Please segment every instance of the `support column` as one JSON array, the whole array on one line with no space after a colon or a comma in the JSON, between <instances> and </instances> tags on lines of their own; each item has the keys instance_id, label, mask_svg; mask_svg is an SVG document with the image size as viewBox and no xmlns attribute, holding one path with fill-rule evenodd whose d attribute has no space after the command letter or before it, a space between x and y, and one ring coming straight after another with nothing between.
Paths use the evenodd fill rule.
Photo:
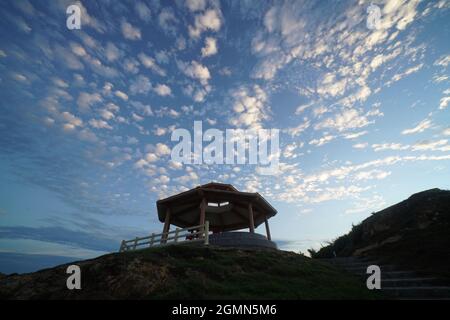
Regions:
<instances>
[{"instance_id":1,"label":"support column","mask_svg":"<svg viewBox=\"0 0 450 320\"><path fill-rule=\"evenodd\" d=\"M167 241L168 236L167 234L169 231L170 227L170 223L171 213L170 208L167 208L166 213L164 225L163 230L163 234L161 238L161 243L166 243Z\"/></svg>"},{"instance_id":2,"label":"support column","mask_svg":"<svg viewBox=\"0 0 450 320\"><path fill-rule=\"evenodd\" d=\"M200 219L199 223L200 225L204 225L205 224L205 220L206 202L205 198L202 198L202 200L200 206Z\"/></svg>"},{"instance_id":3,"label":"support column","mask_svg":"<svg viewBox=\"0 0 450 320\"><path fill-rule=\"evenodd\" d=\"M265 225L267 238L270 242L271 241L271 237L268 221L266 216L265 218Z\"/></svg>"},{"instance_id":4,"label":"support column","mask_svg":"<svg viewBox=\"0 0 450 320\"><path fill-rule=\"evenodd\" d=\"M254 233L255 232L253 211L252 204L253 203L249 203L248 207L249 215L249 229L250 233Z\"/></svg>"}]
</instances>

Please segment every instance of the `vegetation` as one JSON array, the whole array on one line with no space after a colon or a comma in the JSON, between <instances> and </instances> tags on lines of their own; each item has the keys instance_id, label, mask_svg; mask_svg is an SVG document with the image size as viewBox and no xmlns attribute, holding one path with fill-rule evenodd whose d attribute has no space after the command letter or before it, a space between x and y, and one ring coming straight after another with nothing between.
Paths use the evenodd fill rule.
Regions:
<instances>
[{"instance_id":1,"label":"vegetation","mask_svg":"<svg viewBox=\"0 0 450 320\"><path fill-rule=\"evenodd\" d=\"M336 239L328 245L315 252L314 250L310 251L311 256L315 258L324 258L333 257L334 253L342 257L354 255L375 257L385 263L391 263L422 272L450 278L450 191L431 189L413 195L408 199L381 211L373 214L358 225L353 226L349 233Z\"/></svg>"},{"instance_id":2,"label":"vegetation","mask_svg":"<svg viewBox=\"0 0 450 320\"><path fill-rule=\"evenodd\" d=\"M65 265L31 274L8 276L0 281L0 298L89 299L93 298L120 299L223 299L227 298L238 299L371 299L376 297L373 292L366 289L362 281L331 266L292 252L259 250L247 250L182 246L168 246L170 247L148 249L132 252L112 254L95 259L77 263L82 269L82 290L69 291L65 287Z\"/></svg>"}]
</instances>

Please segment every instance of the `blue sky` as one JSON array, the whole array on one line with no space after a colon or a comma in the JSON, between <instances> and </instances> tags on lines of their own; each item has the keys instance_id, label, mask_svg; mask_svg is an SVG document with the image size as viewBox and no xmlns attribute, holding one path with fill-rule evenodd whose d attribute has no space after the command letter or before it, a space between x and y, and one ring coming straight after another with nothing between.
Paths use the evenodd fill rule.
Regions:
<instances>
[{"instance_id":1,"label":"blue sky","mask_svg":"<svg viewBox=\"0 0 450 320\"><path fill-rule=\"evenodd\" d=\"M270 220L272 235L282 249L306 251L342 234L375 211L402 200L413 193L431 188L450 189L450 83L449 78L450 50L450 5L448 1L160 1L4 1L0 5L0 254L4 270L12 270L13 257L39 254L43 257L70 257L82 259L117 250L121 240L160 231L163 226L157 221L155 200L213 181L229 183L244 191L258 191L278 209L278 215ZM280 129L280 173L274 176L261 175L255 165L181 165L170 160L171 132L176 128L193 129L194 120L202 120L204 128ZM71 3L81 6L81 31L66 28L66 9ZM379 29L371 29L366 25L370 2L382 9Z\"/></svg>"}]
</instances>

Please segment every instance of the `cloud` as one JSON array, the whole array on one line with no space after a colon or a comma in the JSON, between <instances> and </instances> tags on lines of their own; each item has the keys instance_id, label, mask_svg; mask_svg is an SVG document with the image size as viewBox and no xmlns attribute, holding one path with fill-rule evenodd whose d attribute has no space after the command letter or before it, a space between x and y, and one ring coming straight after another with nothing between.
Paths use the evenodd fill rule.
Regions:
<instances>
[{"instance_id":1,"label":"cloud","mask_svg":"<svg viewBox=\"0 0 450 320\"><path fill-rule=\"evenodd\" d=\"M439 106L439 109L443 110L443 109L447 108L448 104L449 106L450 100L450 95L449 97L445 97L441 98Z\"/></svg>"},{"instance_id":2,"label":"cloud","mask_svg":"<svg viewBox=\"0 0 450 320\"><path fill-rule=\"evenodd\" d=\"M450 54L448 55L444 55L442 56L434 62L434 65L437 66L447 67L450 63Z\"/></svg>"},{"instance_id":3,"label":"cloud","mask_svg":"<svg viewBox=\"0 0 450 320\"><path fill-rule=\"evenodd\" d=\"M121 30L123 37L129 40L140 40L141 38L141 32L139 28L133 26L125 20L121 22Z\"/></svg>"},{"instance_id":4,"label":"cloud","mask_svg":"<svg viewBox=\"0 0 450 320\"><path fill-rule=\"evenodd\" d=\"M435 150L450 151L450 149L447 145L447 148L441 148L447 144L447 140L446 139L442 139L437 141L433 141L425 140L418 142L412 146L412 150L415 151L431 150Z\"/></svg>"},{"instance_id":5,"label":"cloud","mask_svg":"<svg viewBox=\"0 0 450 320\"><path fill-rule=\"evenodd\" d=\"M392 150L406 150L410 148L410 146L408 145L403 145L399 143L386 143L382 144L372 144L372 148L377 152L379 151Z\"/></svg>"},{"instance_id":6,"label":"cloud","mask_svg":"<svg viewBox=\"0 0 450 320\"><path fill-rule=\"evenodd\" d=\"M412 128L403 130L402 133L403 135L407 135L411 134L420 133L431 127L432 123L431 120L427 119L424 119L416 126Z\"/></svg>"},{"instance_id":7,"label":"cloud","mask_svg":"<svg viewBox=\"0 0 450 320\"><path fill-rule=\"evenodd\" d=\"M360 111L356 109L347 109L337 114L333 117L330 117L322 121L315 125L316 130L327 128L336 130L341 132L346 131L351 129L362 128L374 122L368 119L367 115L362 115Z\"/></svg>"},{"instance_id":8,"label":"cloud","mask_svg":"<svg viewBox=\"0 0 450 320\"><path fill-rule=\"evenodd\" d=\"M78 97L77 102L77 104L81 111L88 111L92 105L103 101L101 95L97 93L93 93L81 92Z\"/></svg>"},{"instance_id":9,"label":"cloud","mask_svg":"<svg viewBox=\"0 0 450 320\"><path fill-rule=\"evenodd\" d=\"M217 54L218 51L217 46L217 40L211 37L207 37L205 40L205 45L201 50L202 57L206 57L211 56Z\"/></svg>"},{"instance_id":10,"label":"cloud","mask_svg":"<svg viewBox=\"0 0 450 320\"><path fill-rule=\"evenodd\" d=\"M106 121L99 119L91 119L89 122L89 123L93 128L100 129L107 129L112 130L112 128Z\"/></svg>"},{"instance_id":11,"label":"cloud","mask_svg":"<svg viewBox=\"0 0 450 320\"><path fill-rule=\"evenodd\" d=\"M150 82L149 78L146 77L142 75L140 75L130 83L130 90L131 94L146 94L150 91L152 86Z\"/></svg>"},{"instance_id":12,"label":"cloud","mask_svg":"<svg viewBox=\"0 0 450 320\"><path fill-rule=\"evenodd\" d=\"M318 139L314 139L310 141L309 142L310 146L311 145L321 146L335 139L336 137L337 136L330 135L326 135Z\"/></svg>"},{"instance_id":13,"label":"cloud","mask_svg":"<svg viewBox=\"0 0 450 320\"><path fill-rule=\"evenodd\" d=\"M251 87L242 86L232 91L232 96L234 101L233 106L234 116L231 117L229 121L232 126L256 129L261 129L263 121L269 118L269 114L270 110L266 103L267 101L267 95L263 89L258 85L255 85Z\"/></svg>"},{"instance_id":14,"label":"cloud","mask_svg":"<svg viewBox=\"0 0 450 320\"><path fill-rule=\"evenodd\" d=\"M116 94L114 95L125 101L129 100L128 99L128 95L123 92L119 90L116 90L114 94Z\"/></svg>"},{"instance_id":15,"label":"cloud","mask_svg":"<svg viewBox=\"0 0 450 320\"><path fill-rule=\"evenodd\" d=\"M208 81L211 77L210 73L207 67L201 64L196 61L192 61L189 63L178 61L177 63L180 70L187 76L193 79L195 79L199 81L202 85L207 85Z\"/></svg>"},{"instance_id":16,"label":"cloud","mask_svg":"<svg viewBox=\"0 0 450 320\"><path fill-rule=\"evenodd\" d=\"M113 251L117 249L117 240L105 238L85 232L81 230L72 230L61 227L37 227L13 226L0 226L0 239L25 239L43 241L66 245L73 245L77 247L93 250L108 251Z\"/></svg>"},{"instance_id":17,"label":"cloud","mask_svg":"<svg viewBox=\"0 0 450 320\"><path fill-rule=\"evenodd\" d=\"M113 43L109 42L108 41L106 48L105 54L108 61L112 62L116 60L121 57L122 53L121 52Z\"/></svg>"},{"instance_id":18,"label":"cloud","mask_svg":"<svg viewBox=\"0 0 450 320\"><path fill-rule=\"evenodd\" d=\"M368 145L368 143L366 142L362 143L358 143L353 145L352 147L356 149L363 149L367 147Z\"/></svg>"},{"instance_id":19,"label":"cloud","mask_svg":"<svg viewBox=\"0 0 450 320\"><path fill-rule=\"evenodd\" d=\"M189 26L188 30L191 37L196 38L200 37L203 32L208 30L213 31L219 31L221 27L222 22L220 17L221 15L219 11L215 9L209 9L202 14L197 15L195 18L194 26Z\"/></svg>"},{"instance_id":20,"label":"cloud","mask_svg":"<svg viewBox=\"0 0 450 320\"><path fill-rule=\"evenodd\" d=\"M160 27L164 30L169 33L176 33L176 29L175 25L177 24L178 20L175 16L175 15L171 8L164 8L160 13L158 17L158 23Z\"/></svg>"},{"instance_id":21,"label":"cloud","mask_svg":"<svg viewBox=\"0 0 450 320\"><path fill-rule=\"evenodd\" d=\"M151 11L146 4L140 1L139 1L135 3L135 11L141 20L145 21L146 22L150 22L151 20Z\"/></svg>"},{"instance_id":22,"label":"cloud","mask_svg":"<svg viewBox=\"0 0 450 320\"><path fill-rule=\"evenodd\" d=\"M206 5L206 0L186 0L185 3L185 4L191 12L201 11L205 9Z\"/></svg>"},{"instance_id":23,"label":"cloud","mask_svg":"<svg viewBox=\"0 0 450 320\"><path fill-rule=\"evenodd\" d=\"M171 95L171 88L168 86L164 84L158 84L154 89L154 90L158 95L163 96L167 96Z\"/></svg>"},{"instance_id":24,"label":"cloud","mask_svg":"<svg viewBox=\"0 0 450 320\"><path fill-rule=\"evenodd\" d=\"M138 56L139 59L143 66L150 69L156 73L161 76L165 76L166 74L165 70L158 66L153 58L146 55L147 54L141 53Z\"/></svg>"}]
</instances>

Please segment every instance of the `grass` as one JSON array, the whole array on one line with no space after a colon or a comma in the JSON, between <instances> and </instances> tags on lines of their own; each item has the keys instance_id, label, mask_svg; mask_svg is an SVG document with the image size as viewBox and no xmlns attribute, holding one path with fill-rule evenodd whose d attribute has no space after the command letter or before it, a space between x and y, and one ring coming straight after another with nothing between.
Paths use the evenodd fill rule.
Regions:
<instances>
[{"instance_id":1,"label":"grass","mask_svg":"<svg viewBox=\"0 0 450 320\"><path fill-rule=\"evenodd\" d=\"M267 299L372 299L376 296L364 287L361 281L332 267L313 260L298 254L278 251L256 251L216 248L185 247L173 246L164 248L143 250L139 252L127 253L134 257L138 256L142 257L143 261L156 262L157 257L163 259L169 266L175 285L169 285L162 290L153 293L152 298L159 299L256 299L260 298Z\"/></svg>"},{"instance_id":2,"label":"grass","mask_svg":"<svg viewBox=\"0 0 450 320\"><path fill-rule=\"evenodd\" d=\"M259 250L247 250L178 245L121 253L110 254L90 260L75 262L80 266L82 273L82 290L68 290L65 286L67 264L29 274L8 276L0 280L0 299L184 299L376 299L377 295L367 289L361 280L331 266L292 252Z\"/></svg>"}]
</instances>

